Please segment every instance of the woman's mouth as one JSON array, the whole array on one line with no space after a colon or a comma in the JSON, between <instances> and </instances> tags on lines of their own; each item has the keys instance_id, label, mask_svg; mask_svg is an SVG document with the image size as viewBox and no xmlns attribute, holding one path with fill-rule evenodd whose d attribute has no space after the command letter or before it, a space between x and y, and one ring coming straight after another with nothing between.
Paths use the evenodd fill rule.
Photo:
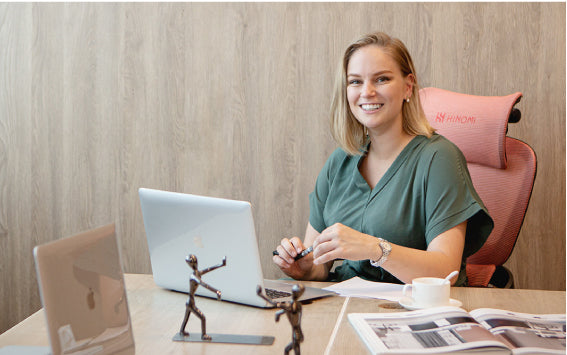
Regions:
<instances>
[{"instance_id":1,"label":"woman's mouth","mask_svg":"<svg viewBox=\"0 0 567 355\"><path fill-rule=\"evenodd\" d=\"M365 111L373 111L378 109L382 107L384 105L382 104L363 104L359 106Z\"/></svg>"}]
</instances>

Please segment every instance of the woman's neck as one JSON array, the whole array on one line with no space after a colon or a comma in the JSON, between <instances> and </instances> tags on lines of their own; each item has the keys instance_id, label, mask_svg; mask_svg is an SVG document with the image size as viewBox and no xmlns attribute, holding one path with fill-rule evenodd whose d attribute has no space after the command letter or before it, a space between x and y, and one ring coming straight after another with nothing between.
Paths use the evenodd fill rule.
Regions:
<instances>
[{"instance_id":1,"label":"woman's neck","mask_svg":"<svg viewBox=\"0 0 567 355\"><path fill-rule=\"evenodd\" d=\"M369 148L368 155L376 159L384 161L393 161L401 152L405 147L414 137L401 130L398 132L389 132L385 134L374 134L369 131L371 144Z\"/></svg>"}]
</instances>

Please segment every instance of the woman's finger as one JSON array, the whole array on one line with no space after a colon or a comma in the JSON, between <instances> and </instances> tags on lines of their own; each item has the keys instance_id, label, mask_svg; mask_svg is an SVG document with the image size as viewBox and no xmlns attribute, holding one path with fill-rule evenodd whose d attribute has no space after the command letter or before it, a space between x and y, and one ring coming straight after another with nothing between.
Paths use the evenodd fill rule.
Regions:
<instances>
[{"instance_id":1,"label":"woman's finger","mask_svg":"<svg viewBox=\"0 0 567 355\"><path fill-rule=\"evenodd\" d=\"M290 255L292 258L296 256L297 254L296 248L294 246L291 241L287 238L283 238L281 241L280 245L286 252L286 254Z\"/></svg>"},{"instance_id":2,"label":"woman's finger","mask_svg":"<svg viewBox=\"0 0 567 355\"><path fill-rule=\"evenodd\" d=\"M299 254L304 249L304 245L301 240L297 237L294 237L290 239L290 242L294 248L296 252L297 253Z\"/></svg>"},{"instance_id":3,"label":"woman's finger","mask_svg":"<svg viewBox=\"0 0 567 355\"><path fill-rule=\"evenodd\" d=\"M290 247L287 249L283 247L285 246L281 245L278 245L276 249L278 253L279 254L274 257L278 257L284 260L289 264L293 263L294 259L294 255L290 255L290 252L288 251L289 248L290 249L295 253L294 249L291 247Z\"/></svg>"}]
</instances>

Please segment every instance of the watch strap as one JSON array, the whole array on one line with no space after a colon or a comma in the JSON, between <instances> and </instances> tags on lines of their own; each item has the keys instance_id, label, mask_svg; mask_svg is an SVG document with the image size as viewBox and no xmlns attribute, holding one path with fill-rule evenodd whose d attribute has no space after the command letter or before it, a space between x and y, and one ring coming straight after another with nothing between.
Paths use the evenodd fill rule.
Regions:
<instances>
[{"instance_id":1,"label":"watch strap","mask_svg":"<svg viewBox=\"0 0 567 355\"><path fill-rule=\"evenodd\" d=\"M389 255L391 251L391 244L387 241L381 238L378 238L378 244L381 250L382 254L380 258L376 260L370 260L370 264L375 267L379 267L387 260Z\"/></svg>"}]
</instances>

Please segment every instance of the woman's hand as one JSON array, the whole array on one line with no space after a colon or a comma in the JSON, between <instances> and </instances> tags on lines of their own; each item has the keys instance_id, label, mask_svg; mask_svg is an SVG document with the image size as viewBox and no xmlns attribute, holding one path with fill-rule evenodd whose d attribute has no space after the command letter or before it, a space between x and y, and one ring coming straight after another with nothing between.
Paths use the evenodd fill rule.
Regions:
<instances>
[{"instance_id":1,"label":"woman's hand","mask_svg":"<svg viewBox=\"0 0 567 355\"><path fill-rule=\"evenodd\" d=\"M334 260L338 259L359 260L375 260L380 258L382 252L376 237L359 232L340 223L336 223L319 234L309 223L306 231L305 244L298 238L283 239L277 249L279 255L273 257L274 262L288 275L296 279L311 280L326 280ZM463 253L467 223L466 221L436 236L429 244L427 250L420 250L391 244L392 250L387 261L381 266L402 282L410 283L413 278L424 276L444 277L454 270L459 270ZM304 248L313 244L314 251L297 261L293 260Z\"/></svg>"},{"instance_id":2,"label":"woman's hand","mask_svg":"<svg viewBox=\"0 0 567 355\"><path fill-rule=\"evenodd\" d=\"M337 259L361 260L370 259L375 259L381 257L381 251L375 237L359 232L340 223L336 223L326 229L316 238L313 244L314 249L313 256L313 264L318 265Z\"/></svg>"},{"instance_id":3,"label":"woman's hand","mask_svg":"<svg viewBox=\"0 0 567 355\"><path fill-rule=\"evenodd\" d=\"M296 261L294 258L306 248L299 238L295 237L290 239L286 238L282 239L280 245L278 245L276 249L279 255L274 255L273 258L274 263L279 266L282 271L287 275L295 279L306 279L312 270L313 264L313 252Z\"/></svg>"}]
</instances>

